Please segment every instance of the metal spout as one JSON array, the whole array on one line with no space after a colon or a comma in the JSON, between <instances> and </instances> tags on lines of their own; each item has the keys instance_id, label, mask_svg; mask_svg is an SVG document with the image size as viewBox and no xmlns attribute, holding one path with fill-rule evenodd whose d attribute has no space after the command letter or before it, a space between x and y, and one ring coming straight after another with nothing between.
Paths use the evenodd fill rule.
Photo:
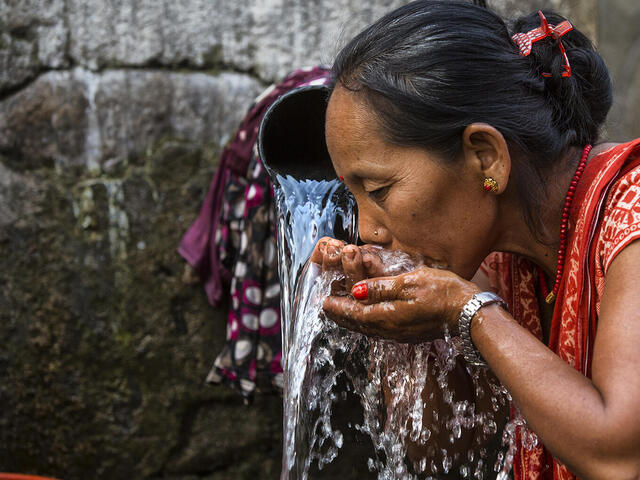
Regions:
<instances>
[{"instance_id":1,"label":"metal spout","mask_svg":"<svg viewBox=\"0 0 640 480\"><path fill-rule=\"evenodd\" d=\"M283 95L269 107L262 120L258 136L258 151L263 164L273 181L278 176L291 176L296 179L329 180L336 179L336 174L332 165L326 145L324 128L329 88L323 84L298 88Z\"/></svg>"}]
</instances>

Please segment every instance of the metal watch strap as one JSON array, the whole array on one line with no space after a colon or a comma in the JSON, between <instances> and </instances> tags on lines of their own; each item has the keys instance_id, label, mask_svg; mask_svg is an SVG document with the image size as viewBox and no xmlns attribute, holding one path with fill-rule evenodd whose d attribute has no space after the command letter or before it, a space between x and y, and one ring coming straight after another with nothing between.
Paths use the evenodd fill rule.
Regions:
<instances>
[{"instance_id":1,"label":"metal watch strap","mask_svg":"<svg viewBox=\"0 0 640 480\"><path fill-rule=\"evenodd\" d=\"M465 359L469 364L486 367L488 366L486 362L473 344L470 333L470 326L473 318L479 309L490 304L497 303L506 310L507 308L506 302L500 297L494 293L490 292L482 292L472 296L472 297L464 306L461 311L458 322L460 337L462 344L462 352Z\"/></svg>"}]
</instances>

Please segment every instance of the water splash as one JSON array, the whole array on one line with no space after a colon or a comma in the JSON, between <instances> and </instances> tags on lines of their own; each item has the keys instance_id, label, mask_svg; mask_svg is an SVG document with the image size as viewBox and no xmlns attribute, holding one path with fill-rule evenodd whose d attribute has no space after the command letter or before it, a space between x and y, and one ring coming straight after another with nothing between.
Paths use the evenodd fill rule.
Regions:
<instances>
[{"instance_id":1,"label":"water splash","mask_svg":"<svg viewBox=\"0 0 640 480\"><path fill-rule=\"evenodd\" d=\"M283 324L283 354L285 358L290 340L288 332L289 321L292 317L292 307L297 284L302 274L303 268L311 254L318 240L324 236L334 236L355 244L357 237L355 207L355 201L350 195L343 184L337 180L326 181L310 180L297 180L290 176L277 175L274 184L274 191L276 202L278 235L279 271L281 282L281 303Z\"/></svg>"},{"instance_id":2,"label":"water splash","mask_svg":"<svg viewBox=\"0 0 640 480\"><path fill-rule=\"evenodd\" d=\"M309 432L299 430L306 426L306 422L299 422L308 406L307 401L315 402L315 397L302 401L302 382L306 377L314 339L320 337L324 324L319 322L292 321L294 312L307 312L318 317L322 299L313 294L326 295L325 288L319 286L314 289L317 272L314 265L307 262L318 240L324 236L337 236L355 244L356 236L355 202L342 183L336 180L297 180L290 176L277 175L274 182L274 191L276 202L278 234L279 272L281 282L281 294L284 384L284 449L282 478L289 478L289 472L295 473L298 478L305 478L312 461L317 458L321 467L332 461L342 444L339 432L332 432L329 422L319 423L313 428L321 428L324 436L317 438ZM312 455L314 446L324 447L328 435L333 439L333 447L327 447L327 452L321 455ZM330 383L316 386L324 391L330 390L336 378L326 377L323 381ZM313 358L319 363L327 351L319 350ZM296 299L295 294L298 288L308 294ZM327 404L328 411L321 418L330 418L331 401Z\"/></svg>"},{"instance_id":3,"label":"water splash","mask_svg":"<svg viewBox=\"0 0 640 480\"><path fill-rule=\"evenodd\" d=\"M362 411L346 427L371 440L370 456L360 470L374 472L380 480L426 478L471 478L475 479L508 478L515 451L515 430L523 424L521 417L507 423L505 414L512 399L489 371L467 365L461 360L459 339L446 335L444 339L422 344L404 344L368 337L339 327L323 315L321 301L345 279L339 271L321 273L319 266L306 262L318 239L324 235L337 236L351 242L355 240L355 203L339 181L299 181L289 177L278 177L275 186L278 222L280 271L282 288L284 375L284 443L282 479L308 479L313 467L321 470L336 459L350 434L333 421L347 396L356 396ZM378 250L389 276L409 271L421 264L405 254Z\"/></svg>"}]
</instances>

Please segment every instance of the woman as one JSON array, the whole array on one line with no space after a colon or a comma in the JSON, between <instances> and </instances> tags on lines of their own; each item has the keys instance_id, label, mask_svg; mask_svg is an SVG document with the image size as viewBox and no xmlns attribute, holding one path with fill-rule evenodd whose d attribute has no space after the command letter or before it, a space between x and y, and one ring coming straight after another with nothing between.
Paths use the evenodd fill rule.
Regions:
<instances>
[{"instance_id":1,"label":"woman","mask_svg":"<svg viewBox=\"0 0 640 480\"><path fill-rule=\"evenodd\" d=\"M327 108L326 141L335 170L357 200L361 241L422 256L428 266L396 277L374 277L381 268L371 250L327 239L319 243L311 259L330 268L341 266L354 282L352 297L330 296L323 303L326 314L345 327L368 334L410 342L425 341L442 335L442 319L465 340L465 359L482 365L485 361L510 392L518 408L542 444L533 450L520 447L514 465L515 478L571 479L640 479L640 418L636 410L640 396L640 289L635 281L640 262L640 200L640 140L622 144L597 144L599 130L612 103L609 73L587 38L561 17L549 12L532 13L509 26L488 9L451 1L419 0L392 12L359 34L339 54L333 66L334 87Z\"/></svg>"}]
</instances>

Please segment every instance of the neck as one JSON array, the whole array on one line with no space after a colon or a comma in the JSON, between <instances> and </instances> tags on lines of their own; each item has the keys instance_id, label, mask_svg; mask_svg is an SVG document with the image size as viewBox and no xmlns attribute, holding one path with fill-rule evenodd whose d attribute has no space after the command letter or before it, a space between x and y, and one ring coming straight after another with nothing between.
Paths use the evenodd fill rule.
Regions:
<instances>
[{"instance_id":1,"label":"neck","mask_svg":"<svg viewBox=\"0 0 640 480\"><path fill-rule=\"evenodd\" d=\"M547 175L545 198L545 205L540 208L539 224L535 227L529 225L523 216L516 194L512 189L505 197L501 214L501 234L499 238L499 244L495 250L515 253L530 260L541 267L548 277L554 278L556 273L562 212L569 188L582 154L582 149L572 147L565 156ZM591 151L590 158L595 154Z\"/></svg>"}]
</instances>

